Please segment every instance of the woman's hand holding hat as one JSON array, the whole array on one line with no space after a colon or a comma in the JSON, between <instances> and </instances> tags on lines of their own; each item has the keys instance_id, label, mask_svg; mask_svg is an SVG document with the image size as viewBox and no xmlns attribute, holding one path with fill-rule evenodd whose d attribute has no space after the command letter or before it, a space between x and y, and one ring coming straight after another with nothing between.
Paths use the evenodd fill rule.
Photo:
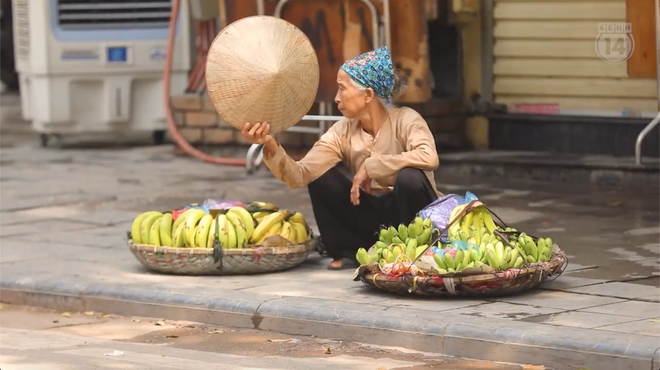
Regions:
<instances>
[{"instance_id":1,"label":"woman's hand holding hat","mask_svg":"<svg viewBox=\"0 0 660 370\"><path fill-rule=\"evenodd\" d=\"M241 133L250 144L257 144L261 145L273 139L270 133L270 125L266 122L258 122L256 123L246 123L241 130Z\"/></svg>"},{"instance_id":2,"label":"woman's hand holding hat","mask_svg":"<svg viewBox=\"0 0 660 370\"><path fill-rule=\"evenodd\" d=\"M278 144L270 133L270 124L267 122L259 122L255 123L248 123L244 124L241 133L249 144L264 145L264 153L267 158L273 155L277 150Z\"/></svg>"}]
</instances>

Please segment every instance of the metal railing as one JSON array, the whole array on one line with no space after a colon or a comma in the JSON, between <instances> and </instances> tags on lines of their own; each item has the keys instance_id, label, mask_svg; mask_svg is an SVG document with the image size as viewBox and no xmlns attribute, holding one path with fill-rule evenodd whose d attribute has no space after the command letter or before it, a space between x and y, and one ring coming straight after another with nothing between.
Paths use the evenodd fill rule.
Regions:
<instances>
[{"instance_id":1,"label":"metal railing","mask_svg":"<svg viewBox=\"0 0 660 370\"><path fill-rule=\"evenodd\" d=\"M660 111L653 120L641 131L636 140L635 149L635 158L637 166L642 164L642 155L641 153L643 140L648 134L650 132L660 123Z\"/></svg>"}]
</instances>

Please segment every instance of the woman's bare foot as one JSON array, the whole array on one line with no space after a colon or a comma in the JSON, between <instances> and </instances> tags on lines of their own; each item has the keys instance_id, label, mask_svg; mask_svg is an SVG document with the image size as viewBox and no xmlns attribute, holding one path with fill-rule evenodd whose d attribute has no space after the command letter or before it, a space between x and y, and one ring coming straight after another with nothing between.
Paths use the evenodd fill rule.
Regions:
<instances>
[{"instance_id":1,"label":"woman's bare foot","mask_svg":"<svg viewBox=\"0 0 660 370\"><path fill-rule=\"evenodd\" d=\"M342 269L343 265L343 261L340 259L338 260L334 260L328 265L328 269L333 270L338 270Z\"/></svg>"}]
</instances>

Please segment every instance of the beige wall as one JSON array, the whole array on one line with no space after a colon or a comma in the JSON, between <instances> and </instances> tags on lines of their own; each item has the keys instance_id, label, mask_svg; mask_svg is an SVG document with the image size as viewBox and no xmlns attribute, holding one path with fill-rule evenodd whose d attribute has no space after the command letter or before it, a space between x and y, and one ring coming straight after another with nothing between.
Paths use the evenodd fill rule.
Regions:
<instances>
[{"instance_id":1,"label":"beige wall","mask_svg":"<svg viewBox=\"0 0 660 370\"><path fill-rule=\"evenodd\" d=\"M626 0L522 0L494 0L493 92L495 101L503 104L526 103L558 103L563 114L619 115L625 108L640 109L648 115L658 111L658 93L656 79L628 79L626 63L614 65L602 61L596 52L595 42L599 22L626 22Z\"/></svg>"}]
</instances>

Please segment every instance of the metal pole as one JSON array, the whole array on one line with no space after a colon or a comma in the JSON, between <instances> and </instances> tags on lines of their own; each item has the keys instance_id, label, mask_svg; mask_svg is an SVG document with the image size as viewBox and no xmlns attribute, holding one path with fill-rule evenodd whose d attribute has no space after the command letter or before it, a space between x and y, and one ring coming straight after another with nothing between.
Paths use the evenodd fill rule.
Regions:
<instances>
[{"instance_id":1,"label":"metal pole","mask_svg":"<svg viewBox=\"0 0 660 370\"><path fill-rule=\"evenodd\" d=\"M389 0L383 0L383 10L385 34L385 44L390 50L391 53L392 51L391 29L390 25L391 17L390 8L390 4ZM376 47L375 43L373 47Z\"/></svg>"},{"instance_id":2,"label":"metal pole","mask_svg":"<svg viewBox=\"0 0 660 370\"><path fill-rule=\"evenodd\" d=\"M494 39L493 34L494 30L493 11L493 0L482 0L481 6L482 24L482 97L485 102L493 102L493 74L494 62L493 51Z\"/></svg>"},{"instance_id":3,"label":"metal pole","mask_svg":"<svg viewBox=\"0 0 660 370\"><path fill-rule=\"evenodd\" d=\"M660 121L660 113L658 113L656 117L641 131L637 138L635 148L635 156L637 165L642 165L642 155L641 153L642 143L645 137L649 132L655 128Z\"/></svg>"},{"instance_id":4,"label":"metal pole","mask_svg":"<svg viewBox=\"0 0 660 370\"><path fill-rule=\"evenodd\" d=\"M658 92L658 108L659 112L653 120L641 131L636 140L635 149L635 158L637 166L642 164L642 156L641 152L643 140L649 132L653 130L657 126L660 121L660 0L655 0L655 6L656 50L656 55L657 73L656 80Z\"/></svg>"},{"instance_id":5,"label":"metal pole","mask_svg":"<svg viewBox=\"0 0 660 370\"><path fill-rule=\"evenodd\" d=\"M265 9L264 0L257 0L257 11L258 15L264 15L265 13Z\"/></svg>"}]
</instances>

